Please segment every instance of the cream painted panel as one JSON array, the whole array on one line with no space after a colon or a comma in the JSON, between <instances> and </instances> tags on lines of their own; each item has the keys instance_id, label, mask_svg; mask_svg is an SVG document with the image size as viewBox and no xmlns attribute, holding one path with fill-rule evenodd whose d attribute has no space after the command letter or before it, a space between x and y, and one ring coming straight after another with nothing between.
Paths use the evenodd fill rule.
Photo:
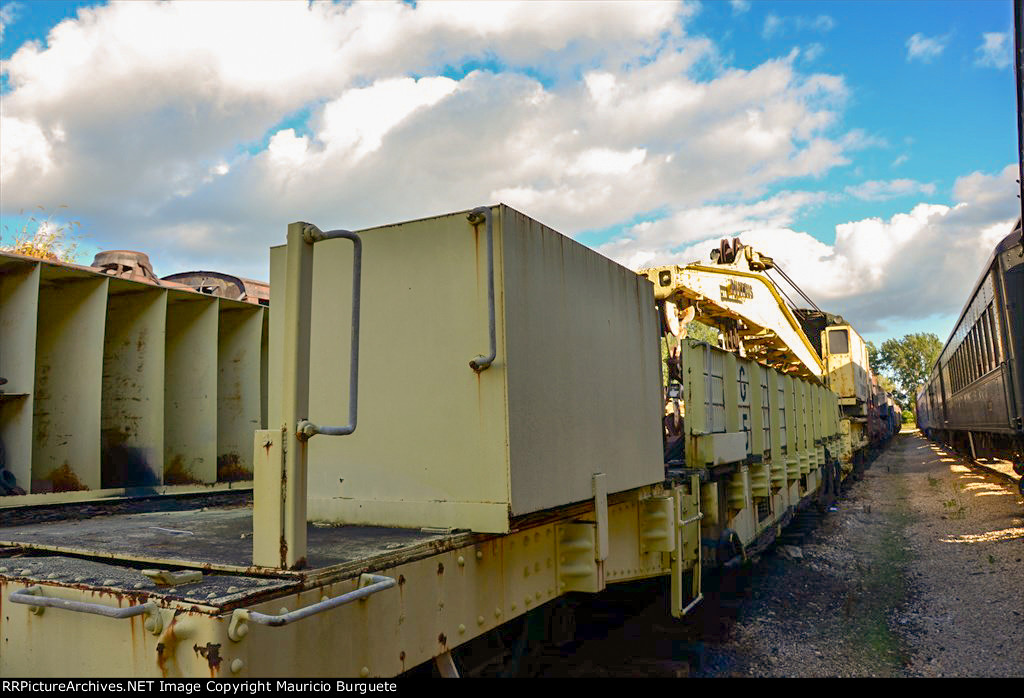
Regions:
<instances>
[{"instance_id":1,"label":"cream painted panel","mask_svg":"<svg viewBox=\"0 0 1024 698\"><path fill-rule=\"evenodd\" d=\"M652 286L646 279L513 209L501 206L507 329L512 514L521 514L591 498L593 473L605 473L610 493L661 481L664 477L661 430L661 388L657 323Z\"/></svg>"},{"instance_id":2,"label":"cream painted panel","mask_svg":"<svg viewBox=\"0 0 1024 698\"><path fill-rule=\"evenodd\" d=\"M166 334L166 291L144 287L129 281L112 279L109 284L103 356L101 424L101 483L104 488L160 485L162 481L163 466L165 354Z\"/></svg>"},{"instance_id":3,"label":"cream painted panel","mask_svg":"<svg viewBox=\"0 0 1024 698\"><path fill-rule=\"evenodd\" d=\"M182 294L173 294L168 302L167 323L165 402L165 484L185 484L189 482L215 482L217 478L217 387L218 301L214 298L190 298Z\"/></svg>"},{"instance_id":4,"label":"cream painted panel","mask_svg":"<svg viewBox=\"0 0 1024 698\"><path fill-rule=\"evenodd\" d=\"M103 351L108 278L76 279L63 270L46 267L43 271L40 290L40 315L38 320L33 418L34 439L32 463L32 492L43 492L100 488L100 436Z\"/></svg>"},{"instance_id":5,"label":"cream painted panel","mask_svg":"<svg viewBox=\"0 0 1024 698\"><path fill-rule=\"evenodd\" d=\"M364 523L462 527L485 531L507 530L506 518L496 527L492 516L480 517L481 508L506 510L509 503L505 398L506 359L501 302L501 228L495 225L498 349L496 363L478 375L468 366L470 359L488 349L487 267L485 225L471 226L463 213L362 231L363 246L360 373L358 426L354 434L342 437L316 436L309 445L309 510L311 517L348 521L360 511L377 513ZM348 394L352 245L346 239L318 243L315 248L311 354L310 419L318 424L341 425L348 422ZM273 307L282 308L283 265L272 264Z\"/></svg>"}]
</instances>

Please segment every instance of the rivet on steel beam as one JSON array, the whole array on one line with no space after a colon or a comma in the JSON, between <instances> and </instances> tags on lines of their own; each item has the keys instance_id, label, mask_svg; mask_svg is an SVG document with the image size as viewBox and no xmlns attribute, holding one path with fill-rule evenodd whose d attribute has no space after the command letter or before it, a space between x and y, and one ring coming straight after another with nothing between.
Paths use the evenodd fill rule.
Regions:
<instances>
[{"instance_id":1,"label":"rivet on steel beam","mask_svg":"<svg viewBox=\"0 0 1024 698\"><path fill-rule=\"evenodd\" d=\"M476 553L476 559L478 560L482 560L483 558L483 553L481 550L477 550Z\"/></svg>"},{"instance_id":2,"label":"rivet on steel beam","mask_svg":"<svg viewBox=\"0 0 1024 698\"><path fill-rule=\"evenodd\" d=\"M464 556L460 555L457 559L457 563L460 567L465 565L465 560Z\"/></svg>"},{"instance_id":3,"label":"rivet on steel beam","mask_svg":"<svg viewBox=\"0 0 1024 698\"><path fill-rule=\"evenodd\" d=\"M478 625L483 625L485 621L485 617L481 615L477 617L477 621Z\"/></svg>"},{"instance_id":4,"label":"rivet on steel beam","mask_svg":"<svg viewBox=\"0 0 1024 698\"><path fill-rule=\"evenodd\" d=\"M502 614L502 610L499 608L495 608L495 609L494 613L495 617L500 617Z\"/></svg>"},{"instance_id":5,"label":"rivet on steel beam","mask_svg":"<svg viewBox=\"0 0 1024 698\"><path fill-rule=\"evenodd\" d=\"M458 632L463 635L466 631L466 627L463 623L458 626Z\"/></svg>"},{"instance_id":6,"label":"rivet on steel beam","mask_svg":"<svg viewBox=\"0 0 1024 698\"><path fill-rule=\"evenodd\" d=\"M237 658L231 661L230 670L234 673L238 673L244 668L245 664L244 660Z\"/></svg>"},{"instance_id":7,"label":"rivet on steel beam","mask_svg":"<svg viewBox=\"0 0 1024 698\"><path fill-rule=\"evenodd\" d=\"M360 672L360 676L363 678L369 677L370 671L368 667L365 666L361 668Z\"/></svg>"}]
</instances>

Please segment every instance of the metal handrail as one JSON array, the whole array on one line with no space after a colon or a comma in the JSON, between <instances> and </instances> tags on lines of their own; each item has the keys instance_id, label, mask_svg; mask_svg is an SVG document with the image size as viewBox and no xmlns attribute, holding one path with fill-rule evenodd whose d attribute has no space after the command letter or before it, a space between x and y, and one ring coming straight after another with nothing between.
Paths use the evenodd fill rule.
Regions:
<instances>
[{"instance_id":1,"label":"metal handrail","mask_svg":"<svg viewBox=\"0 0 1024 698\"><path fill-rule=\"evenodd\" d=\"M341 238L353 241L353 270L351 336L349 390L349 423L342 427L317 425L308 420L302 420L297 425L297 430L301 438L307 439L317 434L332 436L343 436L355 432L357 422L358 402L359 333L361 296L361 254L362 250L361 239L357 234L347 230L335 230L324 232L309 224L305 229L303 237L305 241L311 244L325 240Z\"/></svg>"},{"instance_id":2,"label":"metal handrail","mask_svg":"<svg viewBox=\"0 0 1024 698\"><path fill-rule=\"evenodd\" d=\"M495 359L497 349L496 338L494 267L492 213L490 207L477 207L470 212L468 219L472 225L477 225L483 219L486 223L486 228L488 259L488 292L489 314L489 340L490 352L487 356L479 355L473 358L469 363L470 367L478 373L489 368Z\"/></svg>"},{"instance_id":3,"label":"metal handrail","mask_svg":"<svg viewBox=\"0 0 1024 698\"><path fill-rule=\"evenodd\" d=\"M280 627L364 598L394 586L397 581L393 578L381 575L363 574L360 578L360 588L333 598L326 599L306 607L282 614L266 614L246 609L236 609L232 614L228 633L231 640L240 641L248 632L246 623L250 622L271 627Z\"/></svg>"},{"instance_id":4,"label":"metal handrail","mask_svg":"<svg viewBox=\"0 0 1024 698\"><path fill-rule=\"evenodd\" d=\"M43 608L56 608L74 612L92 614L117 619L130 618L141 615L149 615L153 620L153 624L147 623L147 628L158 634L162 629L157 606L153 601L127 607L112 607L100 604L43 596L43 588L39 585L35 585L13 593L9 597L9 601L16 604L28 605L33 613L42 613Z\"/></svg>"}]
</instances>

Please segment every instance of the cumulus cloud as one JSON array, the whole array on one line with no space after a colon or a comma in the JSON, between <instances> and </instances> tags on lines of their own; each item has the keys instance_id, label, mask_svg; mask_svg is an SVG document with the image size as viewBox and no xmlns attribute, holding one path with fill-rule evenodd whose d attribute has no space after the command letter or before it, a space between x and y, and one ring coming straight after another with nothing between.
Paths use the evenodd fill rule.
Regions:
<instances>
[{"instance_id":1,"label":"cumulus cloud","mask_svg":"<svg viewBox=\"0 0 1024 698\"><path fill-rule=\"evenodd\" d=\"M11 2L0 6L0 40L2 40L7 26L11 25L17 19L22 8L21 3L15 2Z\"/></svg>"},{"instance_id":2,"label":"cumulus cloud","mask_svg":"<svg viewBox=\"0 0 1024 698\"><path fill-rule=\"evenodd\" d=\"M976 172L958 179L954 187L955 206L921 203L888 219L870 218L837 225L834 245L825 244L805 232L793 230L785 221L805 206L821 200L804 194L763 201L761 209L746 207L747 216L729 217L728 213L698 221L704 230L670 220L636 228L600 250L624 263L641 266L702 261L720 237L738 235L743 242L774 258L798 284L824 309L843 315L863 333L875 331L887 322L932 316L958 312L996 242L1009 233L1020 212L1016 196L1017 165L1009 165L996 175Z\"/></svg>"},{"instance_id":3,"label":"cumulus cloud","mask_svg":"<svg viewBox=\"0 0 1024 698\"><path fill-rule=\"evenodd\" d=\"M797 70L795 53L745 70L721 64L711 40L686 34L689 4L581 3L257 3L241 14L233 4L131 2L88 8L53 29L44 44L26 44L2 65L11 87L0 106L5 137L0 140L4 186L0 204L5 210L51 202L67 203L76 216L91 222L103 247L143 248L168 271L201 264L256 277L265 277L265 248L279 241L286 222L300 218L353 229L504 200L568 234L618 225L644 211L702 209L710 202L756 198L788 177L818 176L849 162L848 153L871 144L870 136L838 129L848 92L842 77Z\"/></svg>"},{"instance_id":4,"label":"cumulus cloud","mask_svg":"<svg viewBox=\"0 0 1024 698\"><path fill-rule=\"evenodd\" d=\"M999 33L982 33L982 43L976 50L976 56L975 65L1000 69L1004 69L1010 66L1012 58L1012 42L1009 32Z\"/></svg>"},{"instance_id":5,"label":"cumulus cloud","mask_svg":"<svg viewBox=\"0 0 1024 698\"><path fill-rule=\"evenodd\" d=\"M916 60L920 61L924 63L929 63L940 55L944 51L949 40L949 35L932 37L928 37L920 33L915 33L906 42L908 62Z\"/></svg>"},{"instance_id":6,"label":"cumulus cloud","mask_svg":"<svg viewBox=\"0 0 1024 698\"><path fill-rule=\"evenodd\" d=\"M881 201L916 194L934 195L936 187L931 183L923 183L908 179L896 179L887 181L877 180L867 181L857 185L847 187L845 191L856 198L867 201Z\"/></svg>"},{"instance_id":7,"label":"cumulus cloud","mask_svg":"<svg viewBox=\"0 0 1024 698\"><path fill-rule=\"evenodd\" d=\"M678 211L667 217L653 221L646 221L632 226L620 237L600 247L599 251L631 268L668 263L665 259L692 261L693 247L687 246L694 241L732 236L752 229L777 228L791 224L798 213L827 200L828 195L818 192L783 192L766 199L750 204L741 203L699 206Z\"/></svg>"}]
</instances>

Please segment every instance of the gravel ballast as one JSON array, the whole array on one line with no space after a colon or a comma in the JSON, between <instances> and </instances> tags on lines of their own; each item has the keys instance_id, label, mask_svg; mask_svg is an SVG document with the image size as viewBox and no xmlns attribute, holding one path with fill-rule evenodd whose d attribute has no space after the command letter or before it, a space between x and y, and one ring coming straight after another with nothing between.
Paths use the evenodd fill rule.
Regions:
<instances>
[{"instance_id":1,"label":"gravel ballast","mask_svg":"<svg viewBox=\"0 0 1024 698\"><path fill-rule=\"evenodd\" d=\"M747 597L741 603L732 629L721 639L706 643L701 676L886 677L1024 677L1024 506L1012 481L968 467L963 459L912 431L900 433L857 482L851 484L837 511L828 513L800 546L777 547L752 566Z\"/></svg>"}]
</instances>

